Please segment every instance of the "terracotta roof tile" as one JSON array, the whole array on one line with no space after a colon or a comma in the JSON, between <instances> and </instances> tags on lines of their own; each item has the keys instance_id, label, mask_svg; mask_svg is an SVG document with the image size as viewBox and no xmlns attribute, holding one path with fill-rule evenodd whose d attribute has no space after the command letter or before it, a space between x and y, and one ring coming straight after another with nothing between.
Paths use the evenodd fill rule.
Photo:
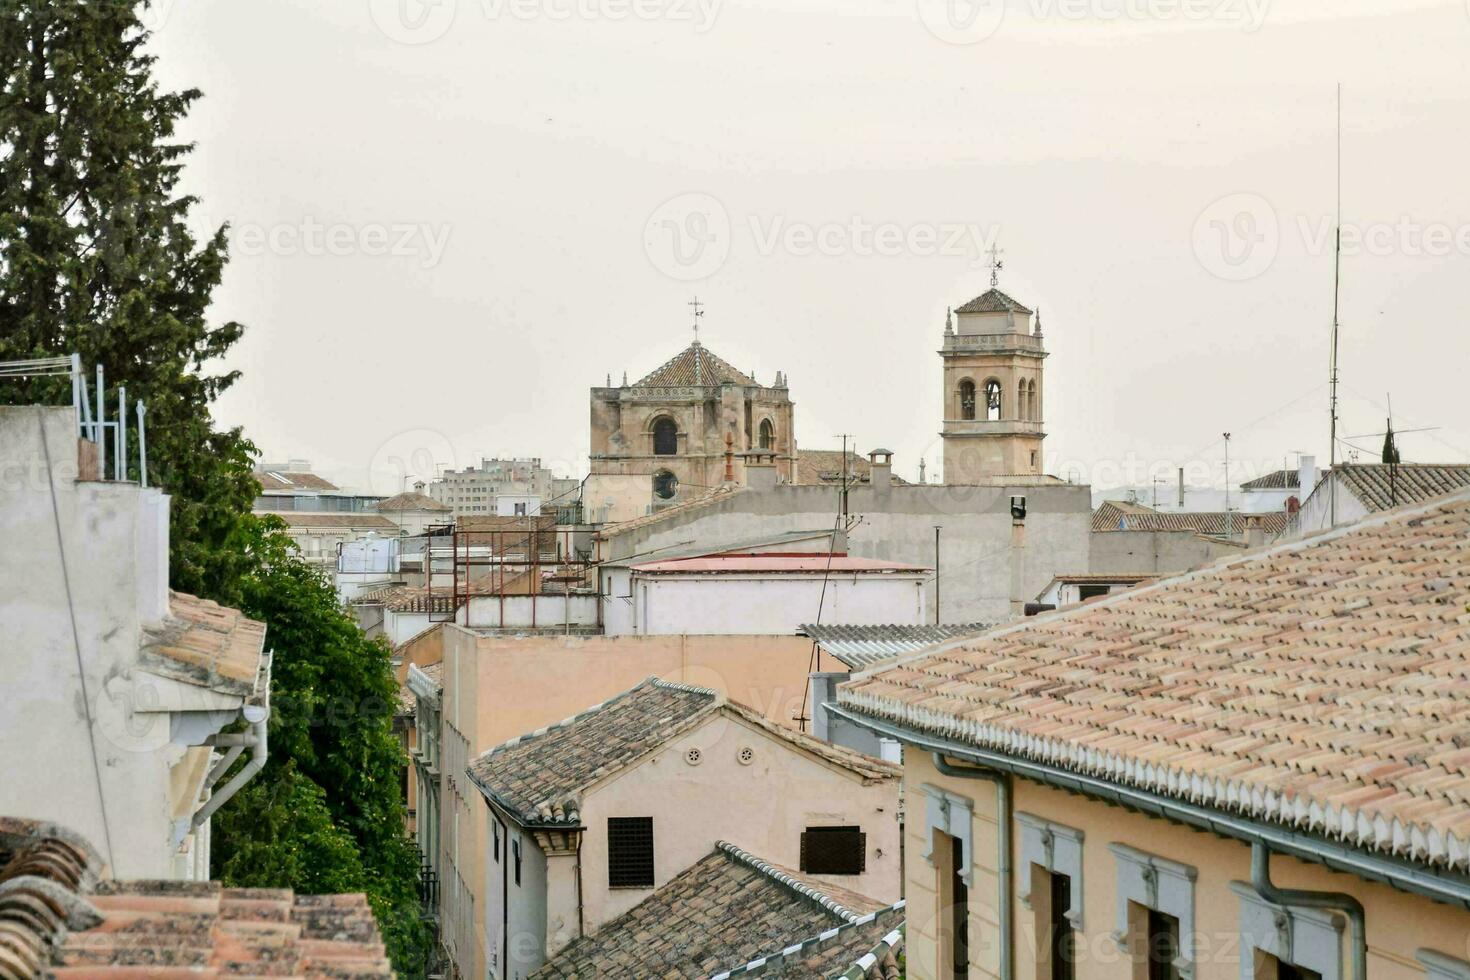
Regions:
<instances>
[{"instance_id":1,"label":"terracotta roof tile","mask_svg":"<svg viewBox=\"0 0 1470 980\"><path fill-rule=\"evenodd\" d=\"M954 310L956 314L992 313L1009 312L1027 314L1034 312L996 288L992 288Z\"/></svg>"},{"instance_id":2,"label":"terracotta roof tile","mask_svg":"<svg viewBox=\"0 0 1470 980\"><path fill-rule=\"evenodd\" d=\"M1381 515L1337 531L1225 560L1197 571L922 653L857 677L839 689L839 701L860 711L987 747L1342 839L1355 846L1464 870L1470 867L1470 562L1470 491L1443 500Z\"/></svg>"},{"instance_id":3,"label":"terracotta roof tile","mask_svg":"<svg viewBox=\"0 0 1470 980\"><path fill-rule=\"evenodd\" d=\"M682 387L733 384L743 386L758 386L756 381L714 354L696 340L688 347L634 384L634 388L665 387Z\"/></svg>"},{"instance_id":4,"label":"terracotta roof tile","mask_svg":"<svg viewBox=\"0 0 1470 980\"><path fill-rule=\"evenodd\" d=\"M169 615L160 623L145 627L140 653L145 669L188 683L226 693L248 696L255 694L260 677L266 630L264 623L250 619L237 610L221 606L214 602L179 592L170 592Z\"/></svg>"},{"instance_id":5,"label":"terracotta roof tile","mask_svg":"<svg viewBox=\"0 0 1470 980\"><path fill-rule=\"evenodd\" d=\"M452 511L453 508L422 493L407 491L388 498L378 502L375 507L376 512L395 512L419 510L425 511L446 512Z\"/></svg>"},{"instance_id":6,"label":"terracotta roof tile","mask_svg":"<svg viewBox=\"0 0 1470 980\"><path fill-rule=\"evenodd\" d=\"M1470 464L1438 464L1402 463L1392 467L1380 464L1340 464L1331 470L1340 476L1348 489L1372 512L1423 502L1470 486Z\"/></svg>"},{"instance_id":7,"label":"terracotta roof tile","mask_svg":"<svg viewBox=\"0 0 1470 980\"><path fill-rule=\"evenodd\" d=\"M227 889L214 882L170 881L97 881L102 861L87 841L57 825L0 817L0 977L4 980L186 980L278 976L325 980L364 980L393 977L372 913L364 895L302 896L280 889Z\"/></svg>"},{"instance_id":8,"label":"terracotta roof tile","mask_svg":"<svg viewBox=\"0 0 1470 980\"><path fill-rule=\"evenodd\" d=\"M903 903L890 907L858 894L828 886L762 860L723 841L711 853L592 936L572 942L532 976L539 978L727 977L757 972L766 977L827 978L866 954L903 922Z\"/></svg>"},{"instance_id":9,"label":"terracotta roof tile","mask_svg":"<svg viewBox=\"0 0 1470 980\"><path fill-rule=\"evenodd\" d=\"M1200 534L1219 536L1231 533L1239 536L1245 529L1248 518L1258 518L1267 537L1277 535L1285 530L1290 516L1284 511L1249 514L1242 512L1164 512L1139 504L1122 501L1105 501L1094 511L1091 528L1095 532L1126 531L1188 531Z\"/></svg>"}]
</instances>

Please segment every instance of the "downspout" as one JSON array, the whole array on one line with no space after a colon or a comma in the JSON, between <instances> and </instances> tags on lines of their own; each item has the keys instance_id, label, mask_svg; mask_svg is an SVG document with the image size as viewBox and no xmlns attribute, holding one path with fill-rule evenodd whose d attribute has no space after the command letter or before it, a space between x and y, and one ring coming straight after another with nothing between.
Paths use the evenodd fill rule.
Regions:
<instances>
[{"instance_id":1,"label":"downspout","mask_svg":"<svg viewBox=\"0 0 1470 980\"><path fill-rule=\"evenodd\" d=\"M249 704L242 712L251 725L249 733L242 735L218 735L206 740L206 744L217 747L247 748L251 750L250 760L220 791L214 792L193 816L191 826L196 829L209 819L215 811L230 799L251 779L264 768L268 755L268 728L269 708ZM216 766L209 776L216 781L223 773L222 767Z\"/></svg>"},{"instance_id":2,"label":"downspout","mask_svg":"<svg viewBox=\"0 0 1470 980\"><path fill-rule=\"evenodd\" d=\"M945 761L943 752L935 751L932 755L934 766L942 774L949 777L984 780L995 784L997 796L998 849L998 885L1000 892L999 910L1001 942L1000 957L1000 980L1014 980L1013 963L1013 899L1012 866L1012 812L1011 783L1007 774L991 769L957 767Z\"/></svg>"},{"instance_id":3,"label":"downspout","mask_svg":"<svg viewBox=\"0 0 1470 980\"><path fill-rule=\"evenodd\" d=\"M1349 894L1338 892L1324 892L1280 888L1272 883L1270 875L1270 848L1263 843L1252 843L1252 886L1262 899L1278 906L1326 909L1343 912L1349 917L1352 948L1352 973L1354 980L1368 980L1364 907L1358 899Z\"/></svg>"}]
</instances>

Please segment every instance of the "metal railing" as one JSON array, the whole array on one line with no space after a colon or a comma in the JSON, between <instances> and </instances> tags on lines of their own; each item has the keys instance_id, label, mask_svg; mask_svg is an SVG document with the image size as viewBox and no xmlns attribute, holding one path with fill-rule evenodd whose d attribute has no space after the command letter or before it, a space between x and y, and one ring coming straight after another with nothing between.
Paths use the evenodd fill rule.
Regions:
<instances>
[{"instance_id":1,"label":"metal railing","mask_svg":"<svg viewBox=\"0 0 1470 980\"><path fill-rule=\"evenodd\" d=\"M109 422L107 415L109 405L103 364L97 364L95 372L95 391L89 390L87 378L82 368L80 355L74 353L66 356L0 362L0 381L8 378L25 379L52 377L70 377L72 402L80 437L94 443L97 455L96 480L108 480L107 456L109 438L112 443L112 481L128 480L129 431L128 427L129 405L126 386L118 386L114 398L117 417ZM142 487L148 487L145 405L140 399L133 402L135 420L139 481Z\"/></svg>"}]
</instances>

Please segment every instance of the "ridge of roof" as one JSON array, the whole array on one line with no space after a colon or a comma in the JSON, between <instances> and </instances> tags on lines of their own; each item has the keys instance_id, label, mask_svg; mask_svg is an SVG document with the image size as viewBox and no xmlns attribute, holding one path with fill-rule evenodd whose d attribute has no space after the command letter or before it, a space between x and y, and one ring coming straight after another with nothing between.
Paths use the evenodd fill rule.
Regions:
<instances>
[{"instance_id":1,"label":"ridge of roof","mask_svg":"<svg viewBox=\"0 0 1470 980\"><path fill-rule=\"evenodd\" d=\"M716 847L731 859L750 867L774 881L810 900L848 923L855 923L861 918L861 914L849 908L820 890L811 882L801 879L779 867L764 860L732 843L722 840L716 842Z\"/></svg>"},{"instance_id":2,"label":"ridge of roof","mask_svg":"<svg viewBox=\"0 0 1470 980\"><path fill-rule=\"evenodd\" d=\"M800 956L806 956L817 950L832 945L845 938L850 933L890 916L903 913L906 909L906 899L901 899L894 904L867 914L852 922L845 923L777 951L755 959L733 969L713 975L709 980L728 980L728 978L766 973L769 969L785 960ZM894 930L883 937L885 942L899 930ZM877 952L877 946L863 957ZM901 919L900 928L905 924Z\"/></svg>"},{"instance_id":3,"label":"ridge of roof","mask_svg":"<svg viewBox=\"0 0 1470 980\"><path fill-rule=\"evenodd\" d=\"M1404 507L1313 536L1222 559L1184 574L1002 628L977 640L955 641L857 675L838 689L838 701L856 710L999 752L1344 842L1349 846L1431 866L1470 869L1470 817L1463 808L1470 772L1453 757L1466 729L1463 686L1435 687L1447 670L1462 678L1470 664L1466 586L1453 573L1470 563L1470 489L1424 504ZM1112 702L1113 718L1095 718L1068 693L1097 691L1120 679L1137 681ZM1293 719L1296 732L1270 752L1258 737L1245 746L1251 719ZM1280 656L1295 656L1304 673L1259 690L1233 681L1241 671L1280 677ZM1313 703L1338 705L1363 721L1349 728L1341 715L1291 713L1307 684ZM1183 727L1180 709L1209 703L1212 717L1194 720L1192 740L1157 728L1166 718ZM1335 689L1313 676L1328 652L1353 665ZM1264 590L1262 604L1250 606L1249 586L1282 580L1298 586L1288 597ZM1192 687L1222 696L1206 701L1160 691L1161 668L1174 672L1168 690ZM1053 668L1069 670L1066 684L1026 694L1025 681L1054 677ZM1365 625L1360 647L1341 647L1355 620ZM1294 647L1270 642L1300 621ZM1067 712L1064 724L1032 725L1043 709L1049 719ZM1380 697L1387 684L1402 692L1406 705ZM1390 739L1389 750L1376 754L1371 736ZM1258 567L1268 579L1229 578ZM1201 597L1220 597L1205 611L1191 605ZM1170 617L1170 591L1184 612ZM1443 556L1415 561L1405 550ZM1132 646L1112 637L1133 629ZM1070 672L1085 654L1097 662ZM1074 638L1058 628L1075 618ZM1032 644L1013 642L1024 633L1039 638ZM998 657L1011 666L987 673ZM1397 623L1413 623L1418 631L1391 629ZM1084 671L1100 675L1091 686ZM1064 660L1048 651L1071 651Z\"/></svg>"},{"instance_id":4,"label":"ridge of roof","mask_svg":"<svg viewBox=\"0 0 1470 980\"><path fill-rule=\"evenodd\" d=\"M588 788L610 775L624 770L635 761L681 734L725 703L725 696L712 689L651 676L636 685L559 721L517 736L488 749L469 762L465 771L475 786L527 826L567 826L576 824L580 817L580 796ZM629 745L629 751L611 754L584 772L571 772L569 766L562 766L563 785L537 784L533 794L528 786L524 794L535 797L518 802L492 782L491 766L508 754L554 737L633 700L639 695L655 689L694 695L710 700L686 706L683 716L676 713L660 720L660 724L672 722L669 727L648 734L654 741L640 741Z\"/></svg>"},{"instance_id":5,"label":"ridge of roof","mask_svg":"<svg viewBox=\"0 0 1470 980\"><path fill-rule=\"evenodd\" d=\"M954 310L955 314L966 314L1006 312L1032 314L1031 310L997 288L993 287Z\"/></svg>"},{"instance_id":6,"label":"ridge of roof","mask_svg":"<svg viewBox=\"0 0 1470 980\"><path fill-rule=\"evenodd\" d=\"M633 384L632 388L705 386L729 383L745 386L759 386L757 382L695 340L668 360Z\"/></svg>"},{"instance_id":7,"label":"ridge of roof","mask_svg":"<svg viewBox=\"0 0 1470 980\"><path fill-rule=\"evenodd\" d=\"M406 491L380 501L374 506L378 512L389 511L389 512L415 510L424 510L440 512L452 511L453 508L425 494L414 491Z\"/></svg>"},{"instance_id":8,"label":"ridge of roof","mask_svg":"<svg viewBox=\"0 0 1470 980\"><path fill-rule=\"evenodd\" d=\"M839 976L835 980L862 980L873 975L872 972L881 965L878 975L882 980L900 980L902 973L896 961L896 954L902 950L905 941L906 920L887 934L870 950Z\"/></svg>"},{"instance_id":9,"label":"ridge of roof","mask_svg":"<svg viewBox=\"0 0 1470 980\"><path fill-rule=\"evenodd\" d=\"M600 540L606 540L634 530L663 522L747 491L747 486L718 486L698 497L663 508L650 514L608 526L599 531L596 537Z\"/></svg>"}]
</instances>

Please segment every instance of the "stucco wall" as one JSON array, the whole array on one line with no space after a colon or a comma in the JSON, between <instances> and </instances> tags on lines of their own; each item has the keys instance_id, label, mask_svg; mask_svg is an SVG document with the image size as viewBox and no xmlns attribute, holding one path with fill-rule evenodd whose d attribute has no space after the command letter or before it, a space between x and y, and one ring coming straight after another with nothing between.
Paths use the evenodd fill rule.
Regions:
<instances>
[{"instance_id":1,"label":"stucco wall","mask_svg":"<svg viewBox=\"0 0 1470 980\"><path fill-rule=\"evenodd\" d=\"M0 752L6 761L0 784L0 814L61 822L90 839L110 863L110 873L123 877L172 878L180 871L170 840L173 814L193 802L173 797L198 783L182 776L171 781L172 766L190 767L185 746L171 743L169 714L135 715L132 672L137 660L142 625L157 620L166 607L168 498L159 491L126 483L78 482L78 441L72 408L0 407L0 631L0 672L5 678L0 724ZM78 658L84 669L86 696L78 669Z\"/></svg>"},{"instance_id":2,"label":"stucco wall","mask_svg":"<svg viewBox=\"0 0 1470 980\"><path fill-rule=\"evenodd\" d=\"M1197 869L1194 891L1197 980L1240 980L1253 975L1241 971L1240 899L1229 886L1250 880L1250 849L1243 844L1019 780L1015 781L1014 809L1082 831L1083 931L1078 935L1076 973L1079 980L1132 980L1134 967L1111 937L1116 927L1118 862L1107 845L1117 843ZM908 977L931 978L944 975L935 969L938 872L921 857L926 847L921 785L928 783L974 801L974 884L970 892L971 977L998 977L997 857L994 788L985 782L939 776L925 752L906 752L905 788L909 817L907 827ZM1280 887L1349 892L1363 901L1366 911L1370 977L1374 980L1424 980L1426 973L1414 954L1422 947L1470 960L1470 913L1279 855L1272 860L1273 881ZM1015 899L1016 978L1038 977L1036 949L1042 932L1035 913ZM1013 851L1018 897L1022 878L1019 835ZM1344 937L1342 953L1347 970L1348 947Z\"/></svg>"},{"instance_id":3,"label":"stucco wall","mask_svg":"<svg viewBox=\"0 0 1470 980\"><path fill-rule=\"evenodd\" d=\"M821 621L857 625L880 624L916 625L926 622L924 587L926 576L920 574L804 575L642 575L633 572L634 617L632 631L639 634L793 634L803 624Z\"/></svg>"},{"instance_id":4,"label":"stucco wall","mask_svg":"<svg viewBox=\"0 0 1470 980\"><path fill-rule=\"evenodd\" d=\"M800 709L811 640L792 636L715 637L483 636L447 623L433 634L443 648L444 718L444 781L441 841L441 914L447 942L453 945L449 925L467 916L474 920L467 937L453 952L464 975L484 977L489 957L488 913L491 839L487 808L480 793L462 776L469 759L506 740L560 720L631 687L650 676L716 688L779 723L794 726L793 716ZM468 743L462 759L451 759L451 744L456 733ZM465 895L456 895L452 886L456 879L464 881Z\"/></svg>"},{"instance_id":5,"label":"stucco wall","mask_svg":"<svg viewBox=\"0 0 1470 980\"><path fill-rule=\"evenodd\" d=\"M1189 531L1109 531L1090 533L1090 570L1097 573L1150 573L1171 574L1186 571L1219 558L1241 554L1244 547L1203 537Z\"/></svg>"},{"instance_id":6,"label":"stucco wall","mask_svg":"<svg viewBox=\"0 0 1470 980\"><path fill-rule=\"evenodd\" d=\"M1016 614L1058 574L1088 569L1091 510L1089 488L1079 485L998 487L914 485L854 488L849 495L849 511L859 522L848 534L848 550L853 555L934 567L934 525L942 525L939 562L940 618L943 622L1002 621ZM714 548L789 532L831 528L837 513L838 493L831 487L782 485L765 491L750 489L714 503L603 540L602 558L615 559L698 543ZM1026 495L1028 515L1018 536L1009 512L1012 494ZM925 587L928 614L935 615L933 579Z\"/></svg>"}]
</instances>

